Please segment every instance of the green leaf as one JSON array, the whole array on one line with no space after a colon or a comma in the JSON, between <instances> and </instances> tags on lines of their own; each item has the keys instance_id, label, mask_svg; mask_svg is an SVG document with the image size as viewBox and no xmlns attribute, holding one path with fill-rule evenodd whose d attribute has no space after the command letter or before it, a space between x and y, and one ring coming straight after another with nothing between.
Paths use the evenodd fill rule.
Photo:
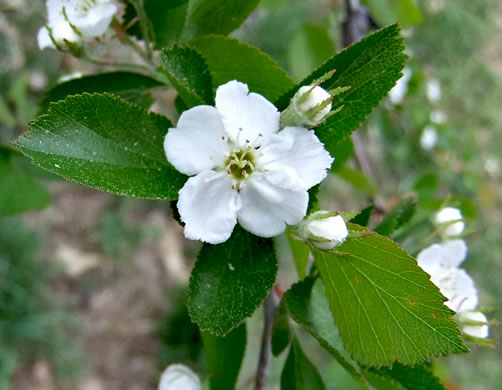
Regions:
<instances>
[{"instance_id":1,"label":"green leaf","mask_svg":"<svg viewBox=\"0 0 502 390\"><path fill-rule=\"evenodd\" d=\"M330 169L333 172L338 170L343 167L346 161L350 159L354 152L354 145L350 137L346 137L345 139L341 141L332 148L330 152L332 157L335 159Z\"/></svg>"},{"instance_id":2,"label":"green leaf","mask_svg":"<svg viewBox=\"0 0 502 390\"><path fill-rule=\"evenodd\" d=\"M185 28L184 37L189 39L196 36L212 34L220 34L225 35L231 32L241 25L241 24L254 9L260 0L191 0L189 2L187 19Z\"/></svg>"},{"instance_id":3,"label":"green leaf","mask_svg":"<svg viewBox=\"0 0 502 390\"><path fill-rule=\"evenodd\" d=\"M445 390L445 388L437 377L433 375L430 369L423 365L416 365L412 367L405 366L396 362L390 369L382 367L378 369L374 368L370 368L368 372L372 373L390 378L401 385L405 390Z\"/></svg>"},{"instance_id":4,"label":"green leaf","mask_svg":"<svg viewBox=\"0 0 502 390\"><path fill-rule=\"evenodd\" d=\"M234 79L248 84L250 91L261 94L270 101L274 101L288 90L294 86L293 82L283 70L269 57L264 53L258 49L232 38L214 35L197 38L189 42L189 45L193 47L199 51L205 59L212 76L214 88Z\"/></svg>"},{"instance_id":5,"label":"green leaf","mask_svg":"<svg viewBox=\"0 0 502 390\"><path fill-rule=\"evenodd\" d=\"M199 255L190 279L189 288L188 309L192 320L196 322L202 330L206 330L215 335L224 335L240 324L245 318L249 317L263 301L272 287L276 277L278 265L272 240L254 236L237 225L230 239L223 244L215 245L205 244Z\"/></svg>"},{"instance_id":6,"label":"green leaf","mask_svg":"<svg viewBox=\"0 0 502 390\"><path fill-rule=\"evenodd\" d=\"M365 227L368 226L371 217L372 211L376 207L372 204L362 210L359 214L352 218L349 222Z\"/></svg>"},{"instance_id":7,"label":"green leaf","mask_svg":"<svg viewBox=\"0 0 502 390\"><path fill-rule=\"evenodd\" d=\"M275 317L274 324L272 330L272 339L271 344L272 354L277 357L285 350L291 341L292 337L292 333L291 329L289 325L289 317L284 301L281 301L281 303Z\"/></svg>"},{"instance_id":8,"label":"green leaf","mask_svg":"<svg viewBox=\"0 0 502 390\"><path fill-rule=\"evenodd\" d=\"M354 187L354 188L359 190L370 195L374 194L378 191L376 186L370 177L359 171L344 166L339 168L338 170L334 173L346 181Z\"/></svg>"},{"instance_id":9,"label":"green leaf","mask_svg":"<svg viewBox=\"0 0 502 390\"><path fill-rule=\"evenodd\" d=\"M409 197L403 199L396 207L389 212L378 226L374 230L379 234L386 236L390 236L394 231L398 229L405 224L410 221L413 216L415 212L416 206L416 201L414 197Z\"/></svg>"},{"instance_id":10,"label":"green leaf","mask_svg":"<svg viewBox=\"0 0 502 390\"><path fill-rule=\"evenodd\" d=\"M306 24L299 28L292 37L288 45L288 51L289 63L292 75L295 80L300 80L306 77L316 68L335 54L335 45L325 28Z\"/></svg>"},{"instance_id":11,"label":"green leaf","mask_svg":"<svg viewBox=\"0 0 502 390\"><path fill-rule=\"evenodd\" d=\"M211 390L234 390L238 378L245 351L246 343L246 328L245 323L223 337L214 336L207 332L201 332L207 365L207 369L206 374L209 380Z\"/></svg>"},{"instance_id":12,"label":"green leaf","mask_svg":"<svg viewBox=\"0 0 502 390\"><path fill-rule=\"evenodd\" d=\"M184 30L188 7L188 0L143 0L145 12L149 20L153 31L155 46L158 50L171 45L179 40ZM124 26L137 17L136 11L132 4L128 4L124 18ZM142 34L140 26L137 21L132 27L127 30L127 33L142 39Z\"/></svg>"},{"instance_id":13,"label":"green leaf","mask_svg":"<svg viewBox=\"0 0 502 390\"><path fill-rule=\"evenodd\" d=\"M325 294L325 289L321 281L313 277L309 277L304 280L293 285L291 289L287 291L283 298L283 302L291 317L295 321L317 339L322 347L327 350L356 381L364 387L368 388L367 382L364 378L358 365L352 359L346 351L340 337L338 329L334 323L330 310L328 301Z\"/></svg>"},{"instance_id":14,"label":"green leaf","mask_svg":"<svg viewBox=\"0 0 502 390\"><path fill-rule=\"evenodd\" d=\"M310 247L303 242L297 239L293 229L289 228L286 231L286 235L296 267L299 279L301 280L305 278L307 271L307 267L310 256Z\"/></svg>"},{"instance_id":15,"label":"green leaf","mask_svg":"<svg viewBox=\"0 0 502 390\"><path fill-rule=\"evenodd\" d=\"M189 47L176 46L162 51L161 60L170 82L177 90L183 101L188 108L203 104L214 105L212 82L208 67L203 57L194 49Z\"/></svg>"},{"instance_id":16,"label":"green leaf","mask_svg":"<svg viewBox=\"0 0 502 390\"><path fill-rule=\"evenodd\" d=\"M107 92L117 95L126 100L144 107L148 108L153 101L148 91L153 88L162 85L159 81L137 73L119 71L113 72L89 75L74 79L58 84L47 92L39 103L40 109L40 114L46 113L49 109L50 103L65 99L69 95L81 94L85 92L92 93L98 93Z\"/></svg>"},{"instance_id":17,"label":"green leaf","mask_svg":"<svg viewBox=\"0 0 502 390\"><path fill-rule=\"evenodd\" d=\"M383 375L372 372L366 371L365 375L367 379L373 388L377 390L407 390L403 386L393 379Z\"/></svg>"},{"instance_id":18,"label":"green leaf","mask_svg":"<svg viewBox=\"0 0 502 390\"><path fill-rule=\"evenodd\" d=\"M18 154L4 147L0 146L0 216L12 215L31 210L38 210L47 206L50 202L51 198L48 192L42 185L38 183L23 169L21 165L16 163L18 158L14 154Z\"/></svg>"},{"instance_id":19,"label":"green leaf","mask_svg":"<svg viewBox=\"0 0 502 390\"><path fill-rule=\"evenodd\" d=\"M406 59L404 52L405 48L398 25L391 25L378 31L345 49L326 62L298 85L284 95L275 104L281 111L287 107L291 99L301 85L309 85L315 80L335 68L336 73L321 85L328 90L338 87L351 86L349 90L336 96L333 101L333 109L344 106L341 111L327 119L316 129L316 133L327 149L331 153L336 144L348 136L352 131L356 130L369 113L373 110L401 76Z\"/></svg>"},{"instance_id":20,"label":"green leaf","mask_svg":"<svg viewBox=\"0 0 502 390\"><path fill-rule=\"evenodd\" d=\"M453 312L442 303L446 300L430 280L429 275L419 268L415 260L390 239L369 231L362 227L349 223L348 227L351 234L345 243L331 252L313 249L314 258L325 286L327 295L334 318L346 347L356 361L367 366L390 366L396 361L410 365L426 360L432 355L436 356L468 351L462 341L458 327L452 318Z\"/></svg>"},{"instance_id":21,"label":"green leaf","mask_svg":"<svg viewBox=\"0 0 502 390\"><path fill-rule=\"evenodd\" d=\"M16 141L15 145L37 165L69 180L104 191L122 195L148 199L176 199L179 191L186 181L186 177L174 169L167 161L163 147L164 137L171 124L167 118L153 113L148 113L141 108L109 94L84 94L66 98L64 101L53 104L48 114L42 116L30 124L30 130Z\"/></svg>"},{"instance_id":22,"label":"green leaf","mask_svg":"<svg viewBox=\"0 0 502 390\"><path fill-rule=\"evenodd\" d=\"M422 15L419 9L413 0L362 0L369 9L372 17L381 25L386 25L391 23L400 22L404 29L414 26L422 21Z\"/></svg>"},{"instance_id":23,"label":"green leaf","mask_svg":"<svg viewBox=\"0 0 502 390\"><path fill-rule=\"evenodd\" d=\"M284 366L281 376L281 390L324 390L326 387L317 369L304 353L298 341L294 337L289 354Z\"/></svg>"}]
</instances>

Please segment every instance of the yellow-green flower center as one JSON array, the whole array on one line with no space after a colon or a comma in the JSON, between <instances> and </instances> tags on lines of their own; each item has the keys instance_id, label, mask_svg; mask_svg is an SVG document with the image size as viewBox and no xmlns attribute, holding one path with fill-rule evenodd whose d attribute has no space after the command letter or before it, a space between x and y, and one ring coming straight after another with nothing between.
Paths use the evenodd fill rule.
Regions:
<instances>
[{"instance_id":1,"label":"yellow-green flower center","mask_svg":"<svg viewBox=\"0 0 502 390\"><path fill-rule=\"evenodd\" d=\"M254 149L250 147L231 152L225 164L227 171L227 173L232 175L236 180L240 181L242 180L253 172L255 168L255 158L253 153Z\"/></svg>"}]
</instances>

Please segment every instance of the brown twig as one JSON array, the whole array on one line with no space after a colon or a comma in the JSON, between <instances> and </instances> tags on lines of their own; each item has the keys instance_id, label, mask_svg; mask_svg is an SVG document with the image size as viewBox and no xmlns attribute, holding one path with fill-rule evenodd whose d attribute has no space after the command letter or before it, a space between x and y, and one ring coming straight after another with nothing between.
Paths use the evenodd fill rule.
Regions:
<instances>
[{"instance_id":1,"label":"brown twig","mask_svg":"<svg viewBox=\"0 0 502 390\"><path fill-rule=\"evenodd\" d=\"M275 318L280 302L280 298L275 288L273 288L266 299L263 306L264 310L264 324L258 364L255 381L255 390L264 390L267 382L269 370L269 366L271 355L271 348L272 330Z\"/></svg>"}]
</instances>

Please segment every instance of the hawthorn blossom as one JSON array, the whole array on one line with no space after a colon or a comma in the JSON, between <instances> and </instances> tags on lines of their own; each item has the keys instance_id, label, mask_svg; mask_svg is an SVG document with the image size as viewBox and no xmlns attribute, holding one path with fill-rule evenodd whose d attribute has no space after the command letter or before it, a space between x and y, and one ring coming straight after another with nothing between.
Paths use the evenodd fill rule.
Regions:
<instances>
[{"instance_id":1,"label":"hawthorn blossom","mask_svg":"<svg viewBox=\"0 0 502 390\"><path fill-rule=\"evenodd\" d=\"M438 244L434 244L426 248L419 253L417 257L418 265L431 276L431 281L439 288L441 292L448 300L445 304L451 309L457 312L461 312L475 309L478 303L478 297L477 290L472 279L465 270L458 267L465 260L467 252L467 247L464 241L458 239L456 240L451 240Z\"/></svg>"},{"instance_id":2,"label":"hawthorn blossom","mask_svg":"<svg viewBox=\"0 0 502 390\"><path fill-rule=\"evenodd\" d=\"M46 0L47 13L48 17L47 25L42 27L39 31L38 36L38 43L40 50L47 47L54 48L58 45L65 47L67 42L74 44L80 44L82 39L86 37L96 37L105 33L114 15L117 11L117 6L110 0Z\"/></svg>"},{"instance_id":3,"label":"hawthorn blossom","mask_svg":"<svg viewBox=\"0 0 502 390\"><path fill-rule=\"evenodd\" d=\"M462 222L463 217L461 212L459 209L451 207L445 207L440 210L436 215L434 221L438 225L444 225L445 227L442 233L448 238L457 236L463 232L465 225L463 221Z\"/></svg>"},{"instance_id":4,"label":"hawthorn blossom","mask_svg":"<svg viewBox=\"0 0 502 390\"><path fill-rule=\"evenodd\" d=\"M199 377L188 367L184 365L180 364L172 364L162 373L158 388L158 390L200 390L201 386Z\"/></svg>"},{"instance_id":5,"label":"hawthorn blossom","mask_svg":"<svg viewBox=\"0 0 502 390\"><path fill-rule=\"evenodd\" d=\"M489 331L488 320L484 314L478 311L469 311L460 313L459 319L463 326L462 329L464 333L470 336L481 338L487 338L489 335Z\"/></svg>"},{"instance_id":6,"label":"hawthorn blossom","mask_svg":"<svg viewBox=\"0 0 502 390\"><path fill-rule=\"evenodd\" d=\"M343 217L333 212L325 211L318 211L309 216L299 227L299 231L302 237L310 241L317 248L325 250L329 250L342 244L348 236L348 231Z\"/></svg>"},{"instance_id":7,"label":"hawthorn blossom","mask_svg":"<svg viewBox=\"0 0 502 390\"><path fill-rule=\"evenodd\" d=\"M429 125L424 128L422 133L420 137L420 145L425 151L429 151L431 150L436 146L438 137L437 131L435 127Z\"/></svg>"},{"instance_id":8,"label":"hawthorn blossom","mask_svg":"<svg viewBox=\"0 0 502 390\"><path fill-rule=\"evenodd\" d=\"M219 87L216 92L216 107L202 105L189 109L181 115L176 128L169 129L164 142L167 159L178 171L191 176L179 192L178 210L185 225L185 236L190 239L199 240L213 244L222 243L229 238L237 222L244 228L257 236L270 237L283 233L287 224L296 225L305 217L308 204L308 189L319 183L325 178L333 160L313 131L300 127L289 126L280 131L280 114L274 105L259 94L249 93L247 85L234 80Z\"/></svg>"}]
</instances>

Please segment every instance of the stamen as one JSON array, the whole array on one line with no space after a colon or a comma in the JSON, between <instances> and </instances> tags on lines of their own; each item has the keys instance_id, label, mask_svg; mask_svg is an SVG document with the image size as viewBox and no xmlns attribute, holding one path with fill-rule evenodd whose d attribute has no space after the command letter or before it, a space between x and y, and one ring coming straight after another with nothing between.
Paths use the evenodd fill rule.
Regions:
<instances>
[{"instance_id":1,"label":"stamen","mask_svg":"<svg viewBox=\"0 0 502 390\"><path fill-rule=\"evenodd\" d=\"M226 138L225 137L225 136L221 136L221 138L224 142Z\"/></svg>"},{"instance_id":2,"label":"stamen","mask_svg":"<svg viewBox=\"0 0 502 390\"><path fill-rule=\"evenodd\" d=\"M232 185L232 190L236 190L236 186L234 185Z\"/></svg>"}]
</instances>

